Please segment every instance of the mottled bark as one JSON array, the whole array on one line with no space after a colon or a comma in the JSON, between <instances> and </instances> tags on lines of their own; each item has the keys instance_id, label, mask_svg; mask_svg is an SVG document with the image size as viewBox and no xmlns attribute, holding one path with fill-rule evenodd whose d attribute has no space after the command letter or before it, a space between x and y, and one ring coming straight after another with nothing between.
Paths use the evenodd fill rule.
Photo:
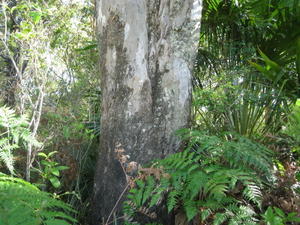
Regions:
<instances>
[{"instance_id":1,"label":"mottled bark","mask_svg":"<svg viewBox=\"0 0 300 225\"><path fill-rule=\"evenodd\" d=\"M171 153L178 151L181 141L173 134L176 130L188 126L190 114L191 92L191 74L194 56L197 48L202 1L197 0L96 0L97 24L101 54L100 58L102 99L100 153L95 178L94 195L92 205L92 224L97 224L106 219L126 184L126 180L121 167L115 156L115 147L117 143L121 143L131 160L143 164L155 158L161 158Z\"/></svg>"}]
</instances>

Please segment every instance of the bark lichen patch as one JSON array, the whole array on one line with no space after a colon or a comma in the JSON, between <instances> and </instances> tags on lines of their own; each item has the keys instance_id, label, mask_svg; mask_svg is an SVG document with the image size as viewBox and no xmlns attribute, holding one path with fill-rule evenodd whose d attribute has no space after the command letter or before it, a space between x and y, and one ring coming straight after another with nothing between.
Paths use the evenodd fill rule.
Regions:
<instances>
[{"instance_id":1,"label":"bark lichen patch","mask_svg":"<svg viewBox=\"0 0 300 225\"><path fill-rule=\"evenodd\" d=\"M105 14L103 5L103 1L96 1L96 20L97 24L101 25L102 26L97 26L99 34L100 33L102 32L102 28L106 26L107 20Z\"/></svg>"},{"instance_id":2,"label":"bark lichen patch","mask_svg":"<svg viewBox=\"0 0 300 225\"><path fill-rule=\"evenodd\" d=\"M107 70L109 74L113 74L115 71L117 56L116 49L114 45L112 48L108 47L107 50L105 58L106 56L106 64L105 62L106 70Z\"/></svg>"},{"instance_id":3,"label":"bark lichen patch","mask_svg":"<svg viewBox=\"0 0 300 225\"><path fill-rule=\"evenodd\" d=\"M189 68L187 63L183 60L179 58L175 58L173 62L174 79L177 81L179 87L178 89L179 91L178 96L176 96L178 99L178 103L180 104L179 108L184 108L184 107L188 100L189 102L191 91L191 72Z\"/></svg>"},{"instance_id":4,"label":"bark lichen patch","mask_svg":"<svg viewBox=\"0 0 300 225\"><path fill-rule=\"evenodd\" d=\"M128 39L130 30L130 26L129 23L126 23L125 26L125 36L124 40L126 41Z\"/></svg>"},{"instance_id":5,"label":"bark lichen patch","mask_svg":"<svg viewBox=\"0 0 300 225\"><path fill-rule=\"evenodd\" d=\"M200 24L202 12L203 5L202 7L202 1L198 0L194 0L193 5L191 12L191 20L193 20L199 23Z\"/></svg>"},{"instance_id":6,"label":"bark lichen patch","mask_svg":"<svg viewBox=\"0 0 300 225\"><path fill-rule=\"evenodd\" d=\"M182 27L184 24L187 18L186 16L188 13L190 9L190 1L192 0L187 0L183 1L179 0L171 0L171 4L170 5L172 21L172 25L174 29L178 29Z\"/></svg>"},{"instance_id":7,"label":"bark lichen patch","mask_svg":"<svg viewBox=\"0 0 300 225\"><path fill-rule=\"evenodd\" d=\"M143 93L142 94L142 89L146 87L143 85L149 81L148 75L146 55L147 51L147 43L144 43L143 40L139 40L137 48L135 48L135 54L132 56L128 56L130 62L132 66L132 71L131 76L130 76L125 80L125 84L133 90L129 98L128 107L128 117L129 117L137 112L138 112L145 106L143 101L140 99L145 98L143 99L151 98L149 94L150 94L149 89L147 93L144 89ZM149 100L145 101L149 103Z\"/></svg>"}]
</instances>

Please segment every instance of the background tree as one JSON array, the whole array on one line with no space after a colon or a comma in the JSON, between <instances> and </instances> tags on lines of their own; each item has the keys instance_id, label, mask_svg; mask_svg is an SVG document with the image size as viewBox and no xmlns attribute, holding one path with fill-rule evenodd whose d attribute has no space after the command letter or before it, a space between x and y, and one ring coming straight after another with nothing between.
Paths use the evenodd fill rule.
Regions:
<instances>
[{"instance_id":1,"label":"background tree","mask_svg":"<svg viewBox=\"0 0 300 225\"><path fill-rule=\"evenodd\" d=\"M194 54L197 46L202 5L202 1L197 0L177 1L154 1L105 0L107 1L96 1L97 24L101 55L100 59L101 73L101 89L102 93L100 150L98 164L96 169L93 204L92 224L97 224L104 219L106 220L126 185L126 180L120 164L116 158L115 150L117 145L122 145L130 159L140 164L144 164L156 158L161 158L178 150L180 146L180 140L173 134L176 130L187 126L190 118L191 88L191 80Z\"/></svg>"}]
</instances>

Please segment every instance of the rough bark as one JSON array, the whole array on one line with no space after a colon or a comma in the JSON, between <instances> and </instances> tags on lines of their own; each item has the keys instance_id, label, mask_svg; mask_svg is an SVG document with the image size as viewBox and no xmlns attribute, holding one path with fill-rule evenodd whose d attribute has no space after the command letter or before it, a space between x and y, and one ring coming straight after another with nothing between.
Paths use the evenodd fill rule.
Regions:
<instances>
[{"instance_id":1,"label":"rough bark","mask_svg":"<svg viewBox=\"0 0 300 225\"><path fill-rule=\"evenodd\" d=\"M161 158L171 153L178 151L181 141L173 134L176 130L188 126L190 114L191 92L191 73L198 40L202 4L202 0L96 0L97 24L100 46L101 85L102 95L100 152L95 176L91 223L97 225L102 221L106 220L121 193L126 185L125 177L114 151L117 143L121 143L131 160L142 164L146 163L156 158Z\"/></svg>"}]
</instances>

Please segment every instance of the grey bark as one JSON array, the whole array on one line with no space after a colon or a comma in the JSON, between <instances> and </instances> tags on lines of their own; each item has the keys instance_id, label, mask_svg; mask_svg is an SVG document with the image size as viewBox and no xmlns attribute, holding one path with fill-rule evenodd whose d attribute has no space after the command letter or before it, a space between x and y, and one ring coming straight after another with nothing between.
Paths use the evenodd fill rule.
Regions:
<instances>
[{"instance_id":1,"label":"grey bark","mask_svg":"<svg viewBox=\"0 0 300 225\"><path fill-rule=\"evenodd\" d=\"M120 194L126 185L125 177L114 151L117 143L121 143L131 160L143 164L157 158L161 158L178 150L180 146L180 139L173 134L176 130L188 126L190 115L191 93L191 74L198 41L202 4L202 0L96 0L97 24L100 46L101 88L102 92L100 152L95 177L92 205L92 224L99 224L107 219Z\"/></svg>"}]
</instances>

